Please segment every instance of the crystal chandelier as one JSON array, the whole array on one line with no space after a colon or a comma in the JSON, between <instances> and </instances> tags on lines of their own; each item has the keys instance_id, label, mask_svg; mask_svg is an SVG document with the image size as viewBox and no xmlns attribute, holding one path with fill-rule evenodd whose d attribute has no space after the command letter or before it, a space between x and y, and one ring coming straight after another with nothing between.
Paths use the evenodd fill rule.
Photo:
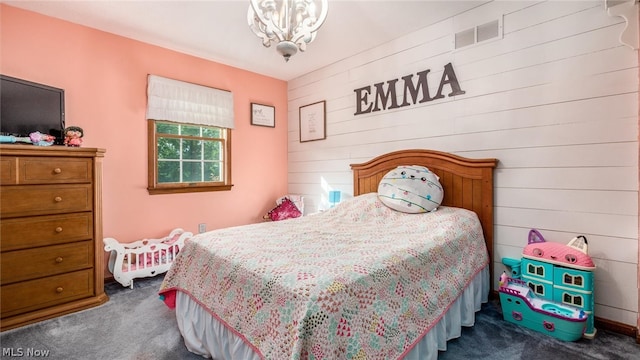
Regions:
<instances>
[{"instance_id":1,"label":"crystal chandelier","mask_svg":"<svg viewBox=\"0 0 640 360\"><path fill-rule=\"evenodd\" d=\"M328 7L327 0L251 0L247 15L248 25L255 34L262 39L264 47L270 47L272 43L277 43L276 50L283 56L286 61L299 50L305 51L306 45L315 39L316 33L326 19Z\"/></svg>"}]
</instances>

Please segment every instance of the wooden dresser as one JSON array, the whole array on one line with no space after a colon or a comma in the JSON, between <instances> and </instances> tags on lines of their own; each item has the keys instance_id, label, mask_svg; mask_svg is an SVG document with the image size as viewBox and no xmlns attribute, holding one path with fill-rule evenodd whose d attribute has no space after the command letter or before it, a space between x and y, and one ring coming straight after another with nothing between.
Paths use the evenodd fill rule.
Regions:
<instances>
[{"instance_id":1,"label":"wooden dresser","mask_svg":"<svg viewBox=\"0 0 640 360\"><path fill-rule=\"evenodd\" d=\"M0 145L0 330L5 330L99 305L109 300L104 292L104 260L102 240L102 161L106 150L91 148L71 148L60 146L41 147L32 145L10 145Z\"/></svg>"}]
</instances>

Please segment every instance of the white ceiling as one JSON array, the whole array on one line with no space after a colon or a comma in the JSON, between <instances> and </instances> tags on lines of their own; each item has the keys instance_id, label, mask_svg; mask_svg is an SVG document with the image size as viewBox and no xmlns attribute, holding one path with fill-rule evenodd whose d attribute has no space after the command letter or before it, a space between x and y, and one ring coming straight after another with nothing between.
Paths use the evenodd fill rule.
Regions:
<instances>
[{"instance_id":1,"label":"white ceiling","mask_svg":"<svg viewBox=\"0 0 640 360\"><path fill-rule=\"evenodd\" d=\"M289 80L349 57L479 5L487 0L415 0L411 1L399 0L374 1L358 0L329 0L329 13L314 42L308 44L307 51L294 55L288 63L277 53L274 46L267 48L263 47L260 39L251 32L247 23L248 0L170 1L163 0L149 1L55 1L33 1L29 0L11 1L0 0L8 5L32 11L195 56L284 80Z\"/></svg>"}]
</instances>

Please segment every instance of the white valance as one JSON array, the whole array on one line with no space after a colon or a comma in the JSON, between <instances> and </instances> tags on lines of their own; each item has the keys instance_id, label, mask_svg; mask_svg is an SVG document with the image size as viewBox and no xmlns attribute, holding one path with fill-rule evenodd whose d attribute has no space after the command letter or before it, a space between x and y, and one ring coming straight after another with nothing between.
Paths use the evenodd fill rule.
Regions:
<instances>
[{"instance_id":1,"label":"white valance","mask_svg":"<svg viewBox=\"0 0 640 360\"><path fill-rule=\"evenodd\" d=\"M185 123L205 125L227 128L234 128L234 116L233 95L230 91L226 91L200 85L184 82L153 75L148 75L147 102L147 119L164 120Z\"/></svg>"}]
</instances>

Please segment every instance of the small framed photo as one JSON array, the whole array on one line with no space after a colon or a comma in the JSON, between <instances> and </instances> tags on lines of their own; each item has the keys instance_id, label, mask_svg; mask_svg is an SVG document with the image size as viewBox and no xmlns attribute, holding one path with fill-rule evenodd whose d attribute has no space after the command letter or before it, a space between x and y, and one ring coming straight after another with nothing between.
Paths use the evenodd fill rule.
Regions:
<instances>
[{"instance_id":1,"label":"small framed photo","mask_svg":"<svg viewBox=\"0 0 640 360\"><path fill-rule=\"evenodd\" d=\"M271 106L254 103L251 103L251 125L263 126L268 127L275 127L275 107Z\"/></svg>"},{"instance_id":2,"label":"small framed photo","mask_svg":"<svg viewBox=\"0 0 640 360\"><path fill-rule=\"evenodd\" d=\"M326 139L326 101L322 101L299 107L299 112L300 142L303 142Z\"/></svg>"}]
</instances>

